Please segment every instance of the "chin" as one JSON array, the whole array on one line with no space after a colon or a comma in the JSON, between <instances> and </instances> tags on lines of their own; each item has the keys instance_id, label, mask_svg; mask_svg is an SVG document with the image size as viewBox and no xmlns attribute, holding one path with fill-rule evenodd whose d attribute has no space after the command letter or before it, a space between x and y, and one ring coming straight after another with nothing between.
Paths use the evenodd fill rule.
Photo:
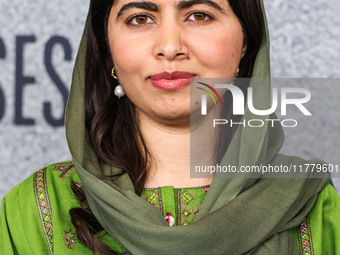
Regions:
<instances>
[{"instance_id":1,"label":"chin","mask_svg":"<svg viewBox=\"0 0 340 255\"><path fill-rule=\"evenodd\" d=\"M183 108L179 109L174 109L168 110L170 109L166 109L163 111L158 111L157 114L158 116L163 118L166 119L178 119L189 118L190 120L190 109L188 108L187 110L183 110Z\"/></svg>"},{"instance_id":2,"label":"chin","mask_svg":"<svg viewBox=\"0 0 340 255\"><path fill-rule=\"evenodd\" d=\"M185 111L181 106L180 108L174 107L170 108L164 109L157 109L154 113L160 121L168 124L169 125L187 124L190 123L190 110L189 106Z\"/></svg>"}]
</instances>

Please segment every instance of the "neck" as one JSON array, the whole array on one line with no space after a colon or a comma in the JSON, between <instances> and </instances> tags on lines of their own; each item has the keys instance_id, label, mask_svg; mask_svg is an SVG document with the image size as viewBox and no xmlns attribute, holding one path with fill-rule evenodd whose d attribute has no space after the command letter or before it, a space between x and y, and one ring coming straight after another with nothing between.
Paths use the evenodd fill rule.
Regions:
<instances>
[{"instance_id":1,"label":"neck","mask_svg":"<svg viewBox=\"0 0 340 255\"><path fill-rule=\"evenodd\" d=\"M200 123L194 127L189 125L171 125L157 121L143 113L139 113L139 123L141 131L147 147L151 155L152 160L147 173L146 181L144 187L149 188L161 186L173 186L177 188L200 186L210 184L213 179L212 175L199 178L190 178L190 164L204 164L212 163L214 159L214 142L211 142L215 136L214 132L207 132L207 128L212 125L210 119L205 119L204 123ZM210 136L206 134L211 134Z\"/></svg>"}]
</instances>

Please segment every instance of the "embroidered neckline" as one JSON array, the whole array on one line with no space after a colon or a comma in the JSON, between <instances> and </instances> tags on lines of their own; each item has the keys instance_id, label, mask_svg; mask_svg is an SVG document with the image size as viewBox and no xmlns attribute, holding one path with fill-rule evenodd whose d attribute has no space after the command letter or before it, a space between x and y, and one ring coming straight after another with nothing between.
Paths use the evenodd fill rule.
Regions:
<instances>
[{"instance_id":1,"label":"embroidered neckline","mask_svg":"<svg viewBox=\"0 0 340 255\"><path fill-rule=\"evenodd\" d=\"M170 226L178 226L182 225L184 226L189 224L193 222L200 209L202 205L202 201L206 193L209 191L210 185L205 185L203 186L188 188L171 188L174 186L163 186L166 187L170 187L169 191L173 193L174 198L177 200L176 205L168 207L170 206L166 205L163 209L162 193L167 191L161 187L144 189L140 197L147 201L157 208L167 221L170 217Z\"/></svg>"},{"instance_id":2,"label":"embroidered neckline","mask_svg":"<svg viewBox=\"0 0 340 255\"><path fill-rule=\"evenodd\" d=\"M194 187L190 187L176 188L173 186L169 185L165 186L161 186L149 188L145 188L141 189L144 191L145 190L155 190L161 188L159 189L166 187L174 187L175 190L182 189L192 189L205 188L210 187L211 184L207 184L207 185L198 186Z\"/></svg>"}]
</instances>

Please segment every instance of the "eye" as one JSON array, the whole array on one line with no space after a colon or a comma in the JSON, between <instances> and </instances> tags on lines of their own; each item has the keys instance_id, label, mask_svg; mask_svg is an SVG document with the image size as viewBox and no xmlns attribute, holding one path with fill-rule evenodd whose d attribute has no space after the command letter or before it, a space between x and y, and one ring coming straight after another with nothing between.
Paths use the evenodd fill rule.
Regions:
<instances>
[{"instance_id":1,"label":"eye","mask_svg":"<svg viewBox=\"0 0 340 255\"><path fill-rule=\"evenodd\" d=\"M145 15L137 15L133 17L127 22L130 24L138 26L140 25L144 25L148 23L152 23L153 21L149 16Z\"/></svg>"},{"instance_id":2,"label":"eye","mask_svg":"<svg viewBox=\"0 0 340 255\"><path fill-rule=\"evenodd\" d=\"M188 20L199 22L207 21L212 19L212 17L205 13L199 12L194 12L196 13L192 13L188 18Z\"/></svg>"}]
</instances>

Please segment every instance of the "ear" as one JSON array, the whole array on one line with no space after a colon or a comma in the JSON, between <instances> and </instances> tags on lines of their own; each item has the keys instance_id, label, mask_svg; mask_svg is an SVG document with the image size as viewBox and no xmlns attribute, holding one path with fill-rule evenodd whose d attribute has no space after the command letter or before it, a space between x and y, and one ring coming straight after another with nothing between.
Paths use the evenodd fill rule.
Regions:
<instances>
[{"instance_id":1,"label":"ear","mask_svg":"<svg viewBox=\"0 0 340 255\"><path fill-rule=\"evenodd\" d=\"M241 53L241 58L243 58L246 53L247 49L247 40L245 37L244 40L243 45Z\"/></svg>"}]
</instances>

